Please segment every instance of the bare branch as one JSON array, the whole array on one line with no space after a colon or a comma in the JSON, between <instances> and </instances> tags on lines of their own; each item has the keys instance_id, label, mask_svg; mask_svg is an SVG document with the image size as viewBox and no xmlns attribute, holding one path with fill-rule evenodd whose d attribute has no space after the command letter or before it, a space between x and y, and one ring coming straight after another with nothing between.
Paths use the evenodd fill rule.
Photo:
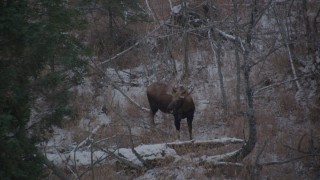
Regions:
<instances>
[{"instance_id":1,"label":"bare branch","mask_svg":"<svg viewBox=\"0 0 320 180\"><path fill-rule=\"evenodd\" d=\"M143 107L136 102L121 90L121 88L115 84L103 70L93 61L95 60L90 59L93 64L93 65L90 66L94 69L96 69L102 74L105 81L107 83L111 84L112 87L117 90L133 104L140 109L144 111L149 112L150 110L150 109Z\"/></svg>"},{"instance_id":2,"label":"bare branch","mask_svg":"<svg viewBox=\"0 0 320 180\"><path fill-rule=\"evenodd\" d=\"M149 4L148 0L145 0L146 5L150 13L153 18L153 20L159 24L160 24L160 23L156 15L153 10Z\"/></svg>"},{"instance_id":3,"label":"bare branch","mask_svg":"<svg viewBox=\"0 0 320 180\"><path fill-rule=\"evenodd\" d=\"M99 64L102 65L108 63L122 55L128 52L134 48L135 47L139 45L141 41L137 41L135 44L123 51L104 61Z\"/></svg>"},{"instance_id":4,"label":"bare branch","mask_svg":"<svg viewBox=\"0 0 320 180\"><path fill-rule=\"evenodd\" d=\"M107 149L104 149L98 146L95 146L98 148L108 154L112 157L118 160L124 164L128 165L128 166L138 170L141 170L141 167L135 164L128 160L117 155L113 152Z\"/></svg>"},{"instance_id":5,"label":"bare branch","mask_svg":"<svg viewBox=\"0 0 320 180\"><path fill-rule=\"evenodd\" d=\"M301 149L301 145L304 138L307 134L303 134L305 135L301 136L300 141L299 139L298 150L299 152L303 152Z\"/></svg>"},{"instance_id":6,"label":"bare branch","mask_svg":"<svg viewBox=\"0 0 320 180\"><path fill-rule=\"evenodd\" d=\"M187 141L177 142L167 143L166 145L174 149L179 149L183 148L186 149L201 148L211 148L220 147L229 144L239 144L245 142L241 139L233 138L221 138L221 139L202 141Z\"/></svg>"},{"instance_id":7,"label":"bare branch","mask_svg":"<svg viewBox=\"0 0 320 180\"><path fill-rule=\"evenodd\" d=\"M213 29L219 33L219 35L220 35L227 39L235 42L238 41L238 43L239 43L242 50L243 52L245 49L245 48L243 44L244 44L244 40L241 40L240 37L236 37L225 32L217 28L215 28Z\"/></svg>"},{"instance_id":8,"label":"bare branch","mask_svg":"<svg viewBox=\"0 0 320 180\"><path fill-rule=\"evenodd\" d=\"M37 155L41 157L43 159L44 163L47 167L53 171L53 173L61 179L64 180L69 180L70 178L61 170L57 167L56 166L56 165L48 160L47 157L46 157L40 152L38 152Z\"/></svg>"},{"instance_id":9,"label":"bare branch","mask_svg":"<svg viewBox=\"0 0 320 180\"><path fill-rule=\"evenodd\" d=\"M145 36L138 41L133 45L125 50L121 52L106 60L100 63L99 64L99 65L103 65L110 62L115 59L122 55L123 55L131 50L135 47L139 45L142 41L148 37L153 33L162 27L162 25L159 25Z\"/></svg>"},{"instance_id":10,"label":"bare branch","mask_svg":"<svg viewBox=\"0 0 320 180\"><path fill-rule=\"evenodd\" d=\"M259 165L259 160L267 144L267 141L265 141L262 147L258 153L257 157L256 158L255 164L258 165Z\"/></svg>"},{"instance_id":11,"label":"bare branch","mask_svg":"<svg viewBox=\"0 0 320 180\"><path fill-rule=\"evenodd\" d=\"M77 147L75 148L80 148L84 145L91 141L93 137L100 128L103 127L103 124L100 124L98 125L92 130L90 134L86 139L79 143Z\"/></svg>"},{"instance_id":12,"label":"bare branch","mask_svg":"<svg viewBox=\"0 0 320 180\"><path fill-rule=\"evenodd\" d=\"M269 89L274 87L279 86L283 84L289 83L290 82L295 81L300 78L295 78L297 79L292 79L285 81L274 83L268 86L266 86L262 88L258 89L253 92L253 95L255 95L262 91Z\"/></svg>"},{"instance_id":13,"label":"bare branch","mask_svg":"<svg viewBox=\"0 0 320 180\"><path fill-rule=\"evenodd\" d=\"M292 53L289 44L289 35L286 30L288 28L285 25L285 21L280 18L279 18L277 14L274 6L272 6L272 9L277 23L283 40L288 53L288 56L292 72L294 80L295 79L296 79L295 82L297 87L299 91L301 90L301 86L298 80L296 70L294 66L292 55Z\"/></svg>"},{"instance_id":14,"label":"bare branch","mask_svg":"<svg viewBox=\"0 0 320 180\"><path fill-rule=\"evenodd\" d=\"M128 129L129 134L129 138L132 152L142 164L146 167L148 167L148 166L142 157L137 152L134 148L134 143L132 138L132 134L131 127L127 120L124 118L118 113L115 114L124 122ZM115 110L115 108L114 110L110 104L109 108L111 108L114 112Z\"/></svg>"}]
</instances>

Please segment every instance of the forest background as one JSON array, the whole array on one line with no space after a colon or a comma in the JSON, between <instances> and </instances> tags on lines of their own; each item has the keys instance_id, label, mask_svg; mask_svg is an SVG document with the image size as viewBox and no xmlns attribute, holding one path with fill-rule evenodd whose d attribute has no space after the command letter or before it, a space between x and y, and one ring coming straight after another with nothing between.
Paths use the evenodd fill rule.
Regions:
<instances>
[{"instance_id":1,"label":"forest background","mask_svg":"<svg viewBox=\"0 0 320 180\"><path fill-rule=\"evenodd\" d=\"M316 0L232 0L228 1L216 0L103 0L99 1L77 0L38 1L22 0L18 1L1 1L0 6L0 140L0 179L53 179L58 177L64 179L102 179L107 176L113 179L125 178L148 179L152 178L187 179L197 178L206 179L216 178L293 179L315 179L320 177L320 136L319 132L320 108L320 43L319 38L320 2ZM176 142L172 115L158 113L156 117L156 129L150 128L149 107L146 96L146 86L156 81L183 85L190 90L196 105L193 133L195 142L183 141L188 139L186 124L183 120L181 131L183 148ZM119 153L122 148L129 150L138 161L133 161L123 153ZM155 148L161 149L161 157L148 158ZM223 142L230 137L236 144ZM225 145L217 148L216 141Z\"/></svg>"}]
</instances>

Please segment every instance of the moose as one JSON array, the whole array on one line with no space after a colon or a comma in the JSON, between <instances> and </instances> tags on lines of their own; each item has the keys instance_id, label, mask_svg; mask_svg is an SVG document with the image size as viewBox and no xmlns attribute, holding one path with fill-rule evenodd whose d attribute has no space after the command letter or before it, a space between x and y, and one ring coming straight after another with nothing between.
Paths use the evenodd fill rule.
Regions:
<instances>
[{"instance_id":1,"label":"moose","mask_svg":"<svg viewBox=\"0 0 320 180\"><path fill-rule=\"evenodd\" d=\"M154 119L155 113L159 110L165 113L173 114L175 127L178 132L178 138L180 138L179 131L180 133L180 124L182 119L187 118L187 122L188 126L190 140L192 140L192 123L194 115L195 110L195 106L192 98L189 92L182 86L176 87L172 87L164 83L157 82L152 84L147 87L147 96L151 111L151 121L152 125L155 125Z\"/></svg>"}]
</instances>

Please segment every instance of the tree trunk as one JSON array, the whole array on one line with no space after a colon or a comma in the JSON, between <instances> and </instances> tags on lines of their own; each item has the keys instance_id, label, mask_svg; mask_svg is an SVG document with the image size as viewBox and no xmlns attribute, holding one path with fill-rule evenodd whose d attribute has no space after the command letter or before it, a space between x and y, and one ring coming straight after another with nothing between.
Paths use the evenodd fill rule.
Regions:
<instances>
[{"instance_id":1,"label":"tree trunk","mask_svg":"<svg viewBox=\"0 0 320 180\"><path fill-rule=\"evenodd\" d=\"M218 74L219 78L220 88L222 99L222 106L225 110L227 109L227 105L226 92L225 92L223 76L221 68L222 64L221 59L221 42L220 37L218 37L217 46L216 54L217 62Z\"/></svg>"},{"instance_id":2,"label":"tree trunk","mask_svg":"<svg viewBox=\"0 0 320 180\"><path fill-rule=\"evenodd\" d=\"M235 32L234 32L236 40L234 41L235 51L236 69L237 69L236 74L236 81L237 79L236 86L236 106L238 110L240 110L240 106L241 102L240 98L241 92L241 76L240 63L239 50L239 46L241 45L238 45L239 39L239 32L237 16L238 16L238 8L237 4L238 4L237 0L233 0L233 16Z\"/></svg>"},{"instance_id":3,"label":"tree trunk","mask_svg":"<svg viewBox=\"0 0 320 180\"><path fill-rule=\"evenodd\" d=\"M208 34L208 38L210 43L211 48L214 53L217 60L218 74L219 78L220 88L222 100L222 107L223 107L225 111L227 107L227 102L226 93L225 93L223 77L221 69L222 64L221 61L221 44L218 33L217 35L216 33L216 37L218 38L217 45L216 45L213 43L212 34L214 34L214 30L209 30Z\"/></svg>"},{"instance_id":4,"label":"tree trunk","mask_svg":"<svg viewBox=\"0 0 320 180\"><path fill-rule=\"evenodd\" d=\"M189 26L188 25L187 13L186 0L181 0L182 10L183 17L185 20L185 22L183 24L183 31L184 49L184 71L183 78L185 78L189 77L189 59L188 55L189 47L189 42L188 38L189 38L187 30Z\"/></svg>"},{"instance_id":5,"label":"tree trunk","mask_svg":"<svg viewBox=\"0 0 320 180\"><path fill-rule=\"evenodd\" d=\"M111 7L109 5L108 10L109 19L107 20L109 20L108 24L109 22L109 27L110 31L109 36L112 42L113 42L114 38L113 27L113 16Z\"/></svg>"},{"instance_id":6,"label":"tree trunk","mask_svg":"<svg viewBox=\"0 0 320 180\"><path fill-rule=\"evenodd\" d=\"M251 68L249 62L248 64L249 58L249 51L246 50L244 54L244 75L245 89L247 100L247 109L246 114L249 125L249 138L246 144L243 148L242 158L246 157L254 148L257 140L256 121L255 115L254 112L253 95L252 90L250 83L250 74Z\"/></svg>"},{"instance_id":7,"label":"tree trunk","mask_svg":"<svg viewBox=\"0 0 320 180\"><path fill-rule=\"evenodd\" d=\"M277 22L280 33L282 38L284 42L284 44L287 50L289 62L290 62L290 65L292 72L293 79L297 79L295 81L298 91L302 90L301 89L301 86L298 80L296 71L293 60L290 46L289 37L289 33L287 31L288 28L285 25L284 19L283 21L281 17L279 17L279 16L276 12L275 8L273 6L272 10L273 8L274 15Z\"/></svg>"},{"instance_id":8,"label":"tree trunk","mask_svg":"<svg viewBox=\"0 0 320 180\"><path fill-rule=\"evenodd\" d=\"M185 78L189 76L189 69L188 71L189 67L188 62L189 61L188 52L188 32L185 31L183 35L184 41L184 73L183 77Z\"/></svg>"},{"instance_id":9,"label":"tree trunk","mask_svg":"<svg viewBox=\"0 0 320 180\"><path fill-rule=\"evenodd\" d=\"M250 60L249 56L251 49L251 43L254 26L257 24L257 1L253 1L251 5L252 6L251 13L250 23L248 29L246 33L245 51L243 52L244 70L244 79L245 91L247 100L247 104L246 117L248 121L249 127L249 137L248 139L242 148L235 153L229 157L228 157L224 160L228 161L237 162L243 160L247 155L251 153L254 148L257 141L256 119L255 116L254 112L253 95L252 89L250 83L250 72L252 67L249 61Z\"/></svg>"}]
</instances>

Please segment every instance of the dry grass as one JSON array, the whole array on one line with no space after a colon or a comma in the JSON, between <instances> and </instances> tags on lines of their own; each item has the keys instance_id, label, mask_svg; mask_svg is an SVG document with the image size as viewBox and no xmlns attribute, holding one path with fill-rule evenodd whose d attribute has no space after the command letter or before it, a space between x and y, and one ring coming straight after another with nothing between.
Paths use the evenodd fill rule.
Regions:
<instances>
[{"instance_id":1,"label":"dry grass","mask_svg":"<svg viewBox=\"0 0 320 180\"><path fill-rule=\"evenodd\" d=\"M94 179L97 180L103 180L107 179L114 180L124 180L128 179L128 177L124 175L119 174L112 166L107 165L105 166L99 166L94 168L93 171L90 171L81 178L81 180L90 180Z\"/></svg>"},{"instance_id":2,"label":"dry grass","mask_svg":"<svg viewBox=\"0 0 320 180\"><path fill-rule=\"evenodd\" d=\"M309 117L311 121L312 121L314 125L317 125L314 127L320 127L320 117L319 119L320 115L320 106L318 104L320 104L319 102L317 105L316 103L316 105L310 108L310 113Z\"/></svg>"},{"instance_id":3,"label":"dry grass","mask_svg":"<svg viewBox=\"0 0 320 180\"><path fill-rule=\"evenodd\" d=\"M290 67L289 60L286 54L284 53L277 53L273 56L272 56L270 61L273 69L278 74L283 74L285 75L289 73L290 69Z\"/></svg>"},{"instance_id":4,"label":"dry grass","mask_svg":"<svg viewBox=\"0 0 320 180\"><path fill-rule=\"evenodd\" d=\"M278 93L279 103L281 109L279 110L285 113L288 113L296 110L297 109L297 105L294 94L291 92L286 91L284 92L280 92Z\"/></svg>"}]
</instances>

